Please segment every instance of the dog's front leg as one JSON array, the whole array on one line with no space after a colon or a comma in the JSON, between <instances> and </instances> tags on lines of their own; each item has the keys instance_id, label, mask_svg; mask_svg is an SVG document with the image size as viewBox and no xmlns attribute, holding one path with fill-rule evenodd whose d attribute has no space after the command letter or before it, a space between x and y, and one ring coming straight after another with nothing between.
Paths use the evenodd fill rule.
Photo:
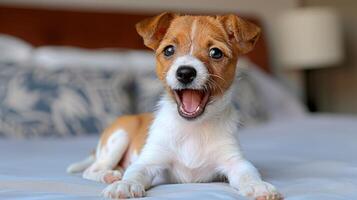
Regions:
<instances>
[{"instance_id":1,"label":"dog's front leg","mask_svg":"<svg viewBox=\"0 0 357 200\"><path fill-rule=\"evenodd\" d=\"M119 199L126 198L136 198L145 196L145 190L149 189L152 185L152 182L155 176L159 173L160 169L159 167L152 165L132 164L125 172L122 180L115 182L110 185L103 191L103 195L107 198L116 199L121 198Z\"/></svg>"},{"instance_id":2,"label":"dog's front leg","mask_svg":"<svg viewBox=\"0 0 357 200\"><path fill-rule=\"evenodd\" d=\"M230 160L226 166L227 174L228 179L231 186L239 190L240 194L253 198L257 200L278 200L282 199L281 195L277 191L275 187L269 183L262 181L259 173L255 167L248 161L242 158L239 158Z\"/></svg>"}]
</instances>

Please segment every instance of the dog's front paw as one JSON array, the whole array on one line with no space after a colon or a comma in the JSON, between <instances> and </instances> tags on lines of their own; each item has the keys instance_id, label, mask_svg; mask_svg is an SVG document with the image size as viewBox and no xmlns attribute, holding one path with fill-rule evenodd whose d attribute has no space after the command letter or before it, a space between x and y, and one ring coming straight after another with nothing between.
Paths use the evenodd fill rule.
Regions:
<instances>
[{"instance_id":1,"label":"dog's front paw","mask_svg":"<svg viewBox=\"0 0 357 200\"><path fill-rule=\"evenodd\" d=\"M121 180L122 176L122 173L120 171L116 170L109 170L105 172L102 177L101 180L103 183L110 184L115 182Z\"/></svg>"},{"instance_id":2,"label":"dog's front paw","mask_svg":"<svg viewBox=\"0 0 357 200\"><path fill-rule=\"evenodd\" d=\"M256 200L281 200L283 199L282 195L278 192L274 186L269 183L261 181L257 182L253 182L247 183L241 186L240 188L240 192L242 195L250 197L255 199Z\"/></svg>"},{"instance_id":3,"label":"dog's front paw","mask_svg":"<svg viewBox=\"0 0 357 200\"><path fill-rule=\"evenodd\" d=\"M112 199L136 198L143 197L145 194L145 189L143 185L139 183L131 181L119 181L113 183L105 188L102 193L103 193L104 197Z\"/></svg>"}]
</instances>

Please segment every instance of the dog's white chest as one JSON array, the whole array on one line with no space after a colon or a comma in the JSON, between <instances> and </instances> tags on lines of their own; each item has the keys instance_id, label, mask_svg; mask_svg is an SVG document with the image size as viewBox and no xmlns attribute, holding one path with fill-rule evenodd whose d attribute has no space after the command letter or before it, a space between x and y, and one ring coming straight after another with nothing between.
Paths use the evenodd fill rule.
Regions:
<instances>
[{"instance_id":1,"label":"dog's white chest","mask_svg":"<svg viewBox=\"0 0 357 200\"><path fill-rule=\"evenodd\" d=\"M207 182L211 180L216 174L213 165L208 165L202 166L198 168L190 168L178 162L174 162L176 163L172 163L171 168L169 171L170 177L172 182L184 183L203 182Z\"/></svg>"},{"instance_id":2,"label":"dog's white chest","mask_svg":"<svg viewBox=\"0 0 357 200\"><path fill-rule=\"evenodd\" d=\"M222 161L236 154L236 147L232 148L235 143L232 139L232 132L235 132L235 116L231 109L227 109L220 118L213 118L202 121L186 121L177 116L176 107L172 107L172 105L164 101L161 109L152 125L147 144L143 151L145 156L139 156L144 160L149 160L146 162L164 163L171 177L172 182L207 182L211 180L221 173L221 169Z\"/></svg>"},{"instance_id":3,"label":"dog's white chest","mask_svg":"<svg viewBox=\"0 0 357 200\"><path fill-rule=\"evenodd\" d=\"M215 173L216 164L213 158L216 155L212 155L211 145L209 144L201 138L195 137L189 138L184 138L184 141L180 141L176 143L174 148L172 148L173 153L174 157L173 158L169 169L171 176L175 181L180 182L205 182L211 180Z\"/></svg>"}]
</instances>

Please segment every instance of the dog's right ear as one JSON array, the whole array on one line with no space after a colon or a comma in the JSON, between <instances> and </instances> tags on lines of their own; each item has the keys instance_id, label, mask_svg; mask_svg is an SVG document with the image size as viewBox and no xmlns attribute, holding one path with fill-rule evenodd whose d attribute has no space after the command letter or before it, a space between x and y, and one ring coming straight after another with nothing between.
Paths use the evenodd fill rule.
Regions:
<instances>
[{"instance_id":1,"label":"dog's right ear","mask_svg":"<svg viewBox=\"0 0 357 200\"><path fill-rule=\"evenodd\" d=\"M162 13L162 14L155 16L151 18L145 19L136 24L136 29L138 33L143 39L146 46L154 50L158 47L161 41L165 35L170 25L172 20L176 17L176 14L171 13L167 12Z\"/></svg>"}]
</instances>

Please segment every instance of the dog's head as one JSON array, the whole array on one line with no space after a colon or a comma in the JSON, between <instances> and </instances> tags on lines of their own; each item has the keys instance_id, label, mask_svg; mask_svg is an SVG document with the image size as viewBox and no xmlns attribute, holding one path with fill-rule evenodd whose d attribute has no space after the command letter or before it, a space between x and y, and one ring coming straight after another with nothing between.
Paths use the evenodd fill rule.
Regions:
<instances>
[{"instance_id":1,"label":"dog's head","mask_svg":"<svg viewBox=\"0 0 357 200\"><path fill-rule=\"evenodd\" d=\"M156 52L157 65L156 70L158 78L163 82L168 92L177 104L179 114L186 119L194 119L203 114L207 105L215 99L221 98L229 88L234 80L238 55L247 53L252 50L260 35L260 30L257 26L234 15L214 16L182 16L171 13L163 13L159 15L139 22L136 26L137 31L143 38L145 45Z\"/></svg>"}]
</instances>

